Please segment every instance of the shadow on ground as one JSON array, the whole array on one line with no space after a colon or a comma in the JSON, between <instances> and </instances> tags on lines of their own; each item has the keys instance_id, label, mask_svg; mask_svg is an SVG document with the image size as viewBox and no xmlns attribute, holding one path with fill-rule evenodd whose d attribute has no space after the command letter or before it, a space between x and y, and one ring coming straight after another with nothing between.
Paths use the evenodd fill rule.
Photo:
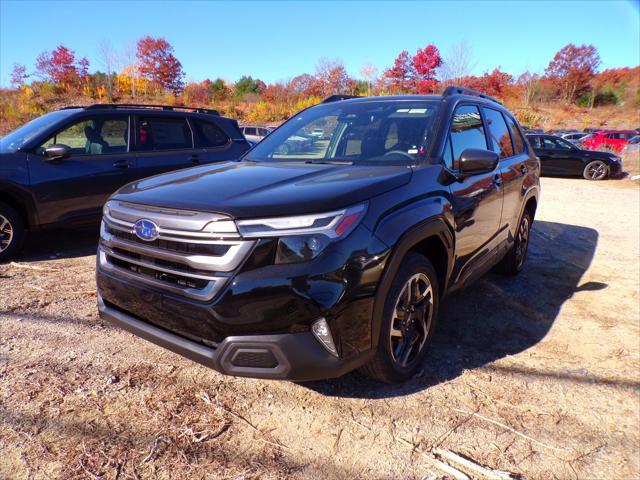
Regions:
<instances>
[{"instance_id":1,"label":"shadow on ground","mask_svg":"<svg viewBox=\"0 0 640 480\"><path fill-rule=\"evenodd\" d=\"M441 306L439 326L424 363L422 372L411 380L401 385L383 385L356 372L338 379L304 383L305 387L326 395L362 398L385 398L405 395L426 389L436 384L456 378L466 370L479 368L507 356L519 353L537 344L549 332L564 302L579 291L605 289L607 284L599 282L579 283L594 257L599 233L594 229L560 223L536 221L533 228L528 260L524 271L517 277L505 277L492 273L466 289L449 297Z\"/></svg>"},{"instance_id":2,"label":"shadow on ground","mask_svg":"<svg viewBox=\"0 0 640 480\"><path fill-rule=\"evenodd\" d=\"M99 232L97 228L84 228L77 230L59 230L41 231L30 233L21 252L15 261L24 262L51 260L80 257L84 256L93 255L96 253L99 236Z\"/></svg>"}]
</instances>

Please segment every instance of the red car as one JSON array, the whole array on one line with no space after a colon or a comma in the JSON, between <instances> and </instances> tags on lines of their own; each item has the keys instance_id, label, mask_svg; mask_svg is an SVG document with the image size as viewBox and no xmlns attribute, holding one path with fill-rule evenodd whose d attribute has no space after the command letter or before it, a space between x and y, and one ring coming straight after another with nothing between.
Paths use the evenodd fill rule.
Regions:
<instances>
[{"instance_id":1,"label":"red car","mask_svg":"<svg viewBox=\"0 0 640 480\"><path fill-rule=\"evenodd\" d=\"M591 150L605 150L620 153L631 138L638 134L633 131L629 130L599 131L597 132L591 137L585 139L582 143L582 147Z\"/></svg>"}]
</instances>

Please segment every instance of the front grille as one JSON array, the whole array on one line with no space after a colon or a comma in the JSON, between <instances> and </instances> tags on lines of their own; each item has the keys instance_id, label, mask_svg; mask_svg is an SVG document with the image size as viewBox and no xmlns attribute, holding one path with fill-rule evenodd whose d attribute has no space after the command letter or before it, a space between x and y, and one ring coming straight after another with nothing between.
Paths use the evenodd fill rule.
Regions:
<instances>
[{"instance_id":1,"label":"front grille","mask_svg":"<svg viewBox=\"0 0 640 480\"><path fill-rule=\"evenodd\" d=\"M249 255L256 242L242 240L235 229L235 225L230 218L219 214L170 210L115 201L109 201L106 207L101 229L99 260L101 268L113 274L175 294L199 300L211 300L223 288L233 273ZM134 225L140 219L152 221L157 225L157 238L152 241L144 241L135 234Z\"/></svg>"}]
</instances>

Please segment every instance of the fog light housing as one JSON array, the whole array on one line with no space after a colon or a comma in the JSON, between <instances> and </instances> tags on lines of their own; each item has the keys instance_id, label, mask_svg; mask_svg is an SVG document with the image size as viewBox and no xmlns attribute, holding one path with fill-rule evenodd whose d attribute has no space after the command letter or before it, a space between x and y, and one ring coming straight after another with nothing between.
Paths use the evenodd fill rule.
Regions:
<instances>
[{"instance_id":1,"label":"fog light housing","mask_svg":"<svg viewBox=\"0 0 640 480\"><path fill-rule=\"evenodd\" d=\"M312 324L312 332L316 338L330 354L331 353L333 356L338 357L338 353L331 334L328 323L325 318L321 318Z\"/></svg>"}]
</instances>

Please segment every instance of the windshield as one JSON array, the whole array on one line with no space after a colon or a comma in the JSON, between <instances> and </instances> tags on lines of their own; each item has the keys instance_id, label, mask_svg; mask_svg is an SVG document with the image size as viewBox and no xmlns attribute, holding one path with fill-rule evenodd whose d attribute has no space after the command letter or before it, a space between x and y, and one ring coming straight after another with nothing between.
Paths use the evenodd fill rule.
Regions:
<instances>
[{"instance_id":1,"label":"windshield","mask_svg":"<svg viewBox=\"0 0 640 480\"><path fill-rule=\"evenodd\" d=\"M29 122L0 139L0 153L13 153L17 151L28 142L43 132L53 124L75 112L75 110L61 110L46 114Z\"/></svg>"},{"instance_id":2,"label":"windshield","mask_svg":"<svg viewBox=\"0 0 640 480\"><path fill-rule=\"evenodd\" d=\"M257 161L297 161L311 163L321 163L381 165L413 165L418 158L424 156L432 140L432 132L438 104L432 101L415 101L381 100L349 103L323 104L301 112L268 136L252 149L246 160Z\"/></svg>"}]
</instances>

